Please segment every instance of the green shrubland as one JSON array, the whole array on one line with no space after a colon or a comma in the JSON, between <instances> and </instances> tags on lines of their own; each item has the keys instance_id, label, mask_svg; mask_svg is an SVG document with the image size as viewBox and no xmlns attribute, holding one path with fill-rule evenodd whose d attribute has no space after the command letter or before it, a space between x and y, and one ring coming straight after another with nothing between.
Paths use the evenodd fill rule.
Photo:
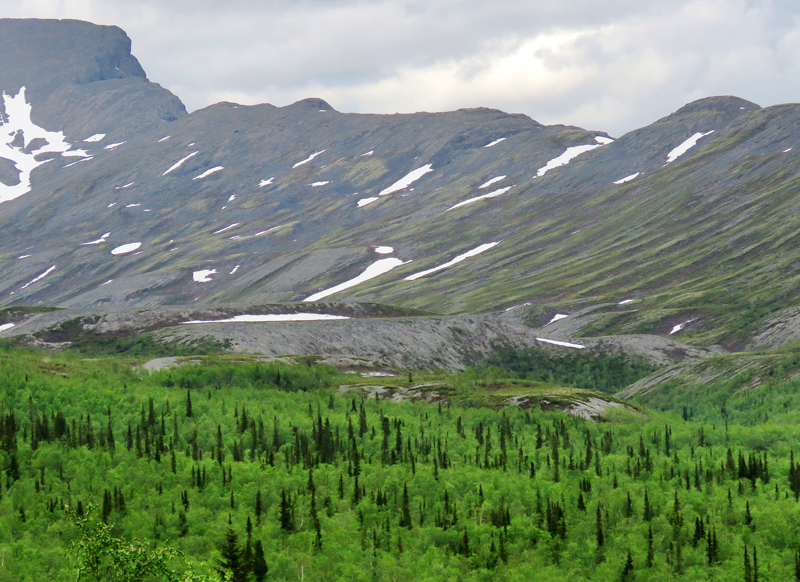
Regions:
<instances>
[{"instance_id":1,"label":"green shrubland","mask_svg":"<svg viewBox=\"0 0 800 582\"><path fill-rule=\"evenodd\" d=\"M800 449L793 399L741 424L716 418L699 405L685 421L680 411L614 410L597 423L535 408L507 407L473 396L487 385L516 392L530 385L496 366L455 375L421 372L381 380L388 387L445 386L431 402L362 398L363 379L309 362L292 366L225 354L193 359L194 363L149 374L138 360L121 355L88 357L80 352L47 353L5 345L0 352L0 561L0 580L223 580L413 580L755 580L795 580L800 528L800 471L793 452ZM793 379L779 379L764 400L794 391ZM735 417L748 401L727 401L728 415ZM553 374L551 387L568 382Z\"/></svg>"}]
</instances>

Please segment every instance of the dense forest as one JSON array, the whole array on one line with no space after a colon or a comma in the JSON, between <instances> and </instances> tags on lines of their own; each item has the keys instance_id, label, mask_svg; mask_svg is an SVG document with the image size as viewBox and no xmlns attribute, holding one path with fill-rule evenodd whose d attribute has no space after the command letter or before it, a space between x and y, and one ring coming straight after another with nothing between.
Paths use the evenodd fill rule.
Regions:
<instances>
[{"instance_id":1,"label":"dense forest","mask_svg":"<svg viewBox=\"0 0 800 582\"><path fill-rule=\"evenodd\" d=\"M226 354L192 359L194 363L149 373L130 355L89 356L76 351L49 353L7 345L0 347L0 581L81 580L532 580L629 580L650 581L673 580L800 581L800 473L797 381L787 376L720 403L706 394L687 411L687 394L660 402L658 412L639 406L610 410L602 422L591 422L554 411L502 405L480 397L484 385L532 375L532 369L508 367L508 353L464 373L419 372L369 380L392 386L451 385L447 397L428 393L432 401L395 401L364 389L366 378L312 363L286 365ZM607 392L623 374L641 375L641 369L598 360L596 370L587 362L579 377L595 376ZM535 379L570 385L569 374L543 360L536 364Z\"/></svg>"}]
</instances>

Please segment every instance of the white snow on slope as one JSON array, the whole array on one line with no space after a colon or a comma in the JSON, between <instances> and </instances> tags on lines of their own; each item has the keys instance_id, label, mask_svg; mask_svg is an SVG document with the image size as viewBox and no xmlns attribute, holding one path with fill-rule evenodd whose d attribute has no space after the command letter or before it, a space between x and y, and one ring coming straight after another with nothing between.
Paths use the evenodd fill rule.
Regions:
<instances>
[{"instance_id":1,"label":"white snow on slope","mask_svg":"<svg viewBox=\"0 0 800 582\"><path fill-rule=\"evenodd\" d=\"M133 203L125 205L125 208L132 208L139 207L142 205L139 203Z\"/></svg>"},{"instance_id":2,"label":"white snow on slope","mask_svg":"<svg viewBox=\"0 0 800 582\"><path fill-rule=\"evenodd\" d=\"M631 175L625 177L619 180L613 182L614 184L619 185L633 180L639 176L642 173L638 172Z\"/></svg>"},{"instance_id":3,"label":"white snow on slope","mask_svg":"<svg viewBox=\"0 0 800 582\"><path fill-rule=\"evenodd\" d=\"M361 199L357 202L357 207L360 208L372 203L373 202L379 199L377 198L379 197L371 197L367 198Z\"/></svg>"},{"instance_id":4,"label":"white snow on slope","mask_svg":"<svg viewBox=\"0 0 800 582\"><path fill-rule=\"evenodd\" d=\"M487 194L472 198L461 202L454 205L447 210L448 211L485 199L493 198L504 194L514 186L509 186L491 192Z\"/></svg>"},{"instance_id":5,"label":"white snow on slope","mask_svg":"<svg viewBox=\"0 0 800 582\"><path fill-rule=\"evenodd\" d=\"M33 255L29 254L24 254L17 257L17 260L19 260L31 257Z\"/></svg>"},{"instance_id":6,"label":"white snow on slope","mask_svg":"<svg viewBox=\"0 0 800 582\"><path fill-rule=\"evenodd\" d=\"M119 190L128 188L133 185L134 185L134 182L130 182L122 186L115 187L115 190Z\"/></svg>"},{"instance_id":7,"label":"white snow on slope","mask_svg":"<svg viewBox=\"0 0 800 582\"><path fill-rule=\"evenodd\" d=\"M68 168L74 166L79 163L91 160L95 158L92 156L88 156L90 157L85 157L74 162L72 162L62 167L64 168ZM64 155L66 154L61 154Z\"/></svg>"},{"instance_id":8,"label":"white snow on slope","mask_svg":"<svg viewBox=\"0 0 800 582\"><path fill-rule=\"evenodd\" d=\"M164 137L160 139L159 139L157 143L161 143L167 141L172 136L168 135Z\"/></svg>"},{"instance_id":9,"label":"white snow on slope","mask_svg":"<svg viewBox=\"0 0 800 582\"><path fill-rule=\"evenodd\" d=\"M239 225L241 223L235 223L228 226L213 232L212 234L219 234L226 231L231 229Z\"/></svg>"},{"instance_id":10,"label":"white snow on slope","mask_svg":"<svg viewBox=\"0 0 800 582\"><path fill-rule=\"evenodd\" d=\"M379 193L379 196L383 196L404 189L427 173L432 171L432 164L427 164L424 166L414 170L390 186Z\"/></svg>"},{"instance_id":11,"label":"white snow on slope","mask_svg":"<svg viewBox=\"0 0 800 582\"><path fill-rule=\"evenodd\" d=\"M696 320L694 318L683 322L677 325L675 325L669 333L669 335L672 335L679 332L683 330L685 326L694 321Z\"/></svg>"},{"instance_id":12,"label":"white snow on slope","mask_svg":"<svg viewBox=\"0 0 800 582\"><path fill-rule=\"evenodd\" d=\"M595 139L598 143L602 145L606 145L612 143L614 140L610 138L603 136L595 136Z\"/></svg>"},{"instance_id":13,"label":"white snow on slope","mask_svg":"<svg viewBox=\"0 0 800 582\"><path fill-rule=\"evenodd\" d=\"M0 325L0 332L1 332L5 331L14 327L16 325L13 323L8 323Z\"/></svg>"},{"instance_id":14,"label":"white snow on slope","mask_svg":"<svg viewBox=\"0 0 800 582\"><path fill-rule=\"evenodd\" d=\"M229 237L229 240L243 240L260 236L276 230L286 225L278 225L267 230L258 232L254 234L250 235L236 235Z\"/></svg>"},{"instance_id":15,"label":"white snow on slope","mask_svg":"<svg viewBox=\"0 0 800 582\"><path fill-rule=\"evenodd\" d=\"M174 164L161 175L164 176L179 168L187 161L199 153L198 151L195 151L186 156Z\"/></svg>"},{"instance_id":16,"label":"white snow on slope","mask_svg":"<svg viewBox=\"0 0 800 582\"><path fill-rule=\"evenodd\" d=\"M618 303L620 305L626 305L635 301L635 299L625 299L627 300L623 300Z\"/></svg>"},{"instance_id":17,"label":"white snow on slope","mask_svg":"<svg viewBox=\"0 0 800 582\"><path fill-rule=\"evenodd\" d=\"M586 346L562 341L548 339L544 338L536 337L535 340L542 342L563 347L566 347L578 349L585 349Z\"/></svg>"},{"instance_id":18,"label":"white snow on slope","mask_svg":"<svg viewBox=\"0 0 800 582\"><path fill-rule=\"evenodd\" d=\"M217 274L217 270L215 268L210 270L201 270L193 272L193 280L196 282L208 282L212 281L210 276Z\"/></svg>"},{"instance_id":19,"label":"white snow on slope","mask_svg":"<svg viewBox=\"0 0 800 582\"><path fill-rule=\"evenodd\" d=\"M230 323L246 323L269 322L315 321L328 320L339 320L350 319L350 317L325 314L309 313L302 313L286 314L248 315L239 315L231 318L219 320L194 320L182 322L182 324Z\"/></svg>"},{"instance_id":20,"label":"white snow on slope","mask_svg":"<svg viewBox=\"0 0 800 582\"><path fill-rule=\"evenodd\" d=\"M241 265L237 265L230 271L229 275L233 275L234 274L239 270L240 266Z\"/></svg>"},{"instance_id":21,"label":"white snow on slope","mask_svg":"<svg viewBox=\"0 0 800 582\"><path fill-rule=\"evenodd\" d=\"M373 155L374 151L375 150L372 150L370 151L360 155L359 157L367 157Z\"/></svg>"},{"instance_id":22,"label":"white snow on slope","mask_svg":"<svg viewBox=\"0 0 800 582\"><path fill-rule=\"evenodd\" d=\"M388 258L378 260L372 264L363 272L358 276L328 289L316 293L303 300L306 302L312 302L365 282L388 272L397 267L408 263L396 258Z\"/></svg>"},{"instance_id":23,"label":"white snow on slope","mask_svg":"<svg viewBox=\"0 0 800 582\"><path fill-rule=\"evenodd\" d=\"M454 259L436 267L407 276L404 280L415 280L437 271L447 268L486 251L497 245L500 241L487 243L467 252L457 256Z\"/></svg>"},{"instance_id":24,"label":"white snow on slope","mask_svg":"<svg viewBox=\"0 0 800 582\"><path fill-rule=\"evenodd\" d=\"M89 143L98 142L102 140L105 136L107 134L101 133L97 134L95 134L83 140L84 142Z\"/></svg>"},{"instance_id":25,"label":"white snow on slope","mask_svg":"<svg viewBox=\"0 0 800 582\"><path fill-rule=\"evenodd\" d=\"M551 170L567 164L576 157L584 153L602 146L604 143L599 143L595 144L590 144L586 145L569 147L563 154L551 160L544 166L537 171L537 177L541 177Z\"/></svg>"},{"instance_id":26,"label":"white snow on slope","mask_svg":"<svg viewBox=\"0 0 800 582\"><path fill-rule=\"evenodd\" d=\"M560 320L568 317L568 315L566 314L556 314L546 325L550 325L550 324Z\"/></svg>"},{"instance_id":27,"label":"white snow on slope","mask_svg":"<svg viewBox=\"0 0 800 582\"><path fill-rule=\"evenodd\" d=\"M500 143L506 139L507 138L503 137L493 141L482 147L485 148L489 148L494 146Z\"/></svg>"},{"instance_id":28,"label":"white snow on slope","mask_svg":"<svg viewBox=\"0 0 800 582\"><path fill-rule=\"evenodd\" d=\"M2 94L6 115L4 121L0 118L0 157L12 161L19 172L19 183L13 186L8 186L0 183L0 203L18 198L31 190L31 172L49 160L37 160L36 157L44 153L58 153L65 155L83 157L89 155L82 150L68 152L71 146L62 132L52 132L35 125L31 120L31 105L25 101L25 87L21 87L16 96L10 96L5 93ZM27 152L23 151L35 139L43 139L46 143L34 150ZM21 145L12 145L19 137L23 138Z\"/></svg>"},{"instance_id":29,"label":"white snow on slope","mask_svg":"<svg viewBox=\"0 0 800 582\"><path fill-rule=\"evenodd\" d=\"M211 175L224 169L225 168L221 166L217 166L208 170L193 178L193 180L198 180L203 179Z\"/></svg>"},{"instance_id":30,"label":"white snow on slope","mask_svg":"<svg viewBox=\"0 0 800 582\"><path fill-rule=\"evenodd\" d=\"M123 142L113 143L108 145L103 148L106 150L111 150L115 149L121 145L122 145L126 143L124 140Z\"/></svg>"},{"instance_id":31,"label":"white snow on slope","mask_svg":"<svg viewBox=\"0 0 800 582\"><path fill-rule=\"evenodd\" d=\"M714 129L705 133L696 133L668 153L667 160L665 166L671 163L684 154L690 149L695 146L700 139L714 132Z\"/></svg>"},{"instance_id":32,"label":"white snow on slope","mask_svg":"<svg viewBox=\"0 0 800 582\"><path fill-rule=\"evenodd\" d=\"M270 178L266 180L262 180L258 183L259 188L272 184L274 180L274 177L270 177Z\"/></svg>"},{"instance_id":33,"label":"white snow on slope","mask_svg":"<svg viewBox=\"0 0 800 582\"><path fill-rule=\"evenodd\" d=\"M319 187L324 186L331 183L330 181L319 181L321 182L316 182L309 184L309 186L314 187Z\"/></svg>"},{"instance_id":34,"label":"white snow on slope","mask_svg":"<svg viewBox=\"0 0 800 582\"><path fill-rule=\"evenodd\" d=\"M136 242L132 243L128 243L117 247L111 251L111 255L121 255L130 253L137 250L141 247L141 242Z\"/></svg>"},{"instance_id":35,"label":"white snow on slope","mask_svg":"<svg viewBox=\"0 0 800 582\"><path fill-rule=\"evenodd\" d=\"M394 251L393 247L387 246L379 246L374 249L376 253L381 254L390 254Z\"/></svg>"},{"instance_id":36,"label":"white snow on slope","mask_svg":"<svg viewBox=\"0 0 800 582\"><path fill-rule=\"evenodd\" d=\"M506 177L507 176L503 175L502 176L498 176L491 179L486 182L480 186L479 185L478 189L484 189L506 178Z\"/></svg>"},{"instance_id":37,"label":"white snow on slope","mask_svg":"<svg viewBox=\"0 0 800 582\"><path fill-rule=\"evenodd\" d=\"M312 154L307 158L297 163L292 166L292 170L307 163L311 161L316 157L325 152L327 150L322 150Z\"/></svg>"},{"instance_id":38,"label":"white snow on slope","mask_svg":"<svg viewBox=\"0 0 800 582\"><path fill-rule=\"evenodd\" d=\"M99 239L92 241L84 243L81 243L81 246L96 245L100 244L105 243L109 235L110 237L110 232L108 232L104 234Z\"/></svg>"},{"instance_id":39,"label":"white snow on slope","mask_svg":"<svg viewBox=\"0 0 800 582\"><path fill-rule=\"evenodd\" d=\"M26 284L20 288L20 290L25 289L31 285L37 282L45 277L56 269L55 265L49 268L44 272Z\"/></svg>"}]
</instances>

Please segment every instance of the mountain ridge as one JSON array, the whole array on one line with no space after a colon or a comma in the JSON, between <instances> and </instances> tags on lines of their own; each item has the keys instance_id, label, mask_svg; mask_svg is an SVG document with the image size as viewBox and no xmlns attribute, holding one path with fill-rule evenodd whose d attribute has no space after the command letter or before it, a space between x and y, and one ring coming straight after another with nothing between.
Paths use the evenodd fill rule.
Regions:
<instances>
[{"instance_id":1,"label":"mountain ridge","mask_svg":"<svg viewBox=\"0 0 800 582\"><path fill-rule=\"evenodd\" d=\"M88 153L75 165L62 154L33 171L32 191L0 204L0 228L8 235L0 249L0 305L41 304L80 307L299 302L349 281L359 281L333 296L338 301L372 301L447 314L484 313L530 302L575 312L586 307L638 299L638 303L604 315L595 313L588 329L593 333L669 334L676 325L687 322L678 333L704 345L744 346L770 315L798 304L793 267L800 250L793 237L800 106L786 105L765 108L731 95L699 99L648 125L612 140L605 132L563 125L545 126L526 116L481 107L450 112L389 115L339 113L324 99L308 98L283 107L221 103L187 114L177 98L148 80L130 52L130 39L119 29L72 22L56 23L0 21L19 45L47 41L18 29L91 30L107 63L128 62L120 77L78 84L73 79L91 77L92 64L57 84L63 108L30 92L31 116ZM34 81L48 72L29 68L23 72ZM3 81L0 89L9 97L16 86ZM364 276L382 267L389 269L374 277ZM2 176L14 171L0 165ZM375 248L392 248L386 256Z\"/></svg>"}]
</instances>

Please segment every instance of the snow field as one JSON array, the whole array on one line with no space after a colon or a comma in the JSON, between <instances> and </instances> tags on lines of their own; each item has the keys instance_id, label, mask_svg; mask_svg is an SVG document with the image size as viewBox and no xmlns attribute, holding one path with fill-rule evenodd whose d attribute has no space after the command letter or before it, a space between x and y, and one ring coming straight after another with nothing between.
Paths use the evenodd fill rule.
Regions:
<instances>
[{"instance_id":1,"label":"snow field","mask_svg":"<svg viewBox=\"0 0 800 582\"><path fill-rule=\"evenodd\" d=\"M193 272L193 281L203 283L212 281L211 276L217 274L217 269L212 269L210 270L201 270Z\"/></svg>"},{"instance_id":2,"label":"snow field","mask_svg":"<svg viewBox=\"0 0 800 582\"><path fill-rule=\"evenodd\" d=\"M457 256L453 259L443 264L436 267L407 276L404 280L412 281L433 273L447 268L486 251L497 245L500 241L487 243L467 252Z\"/></svg>"},{"instance_id":3,"label":"snow field","mask_svg":"<svg viewBox=\"0 0 800 582\"><path fill-rule=\"evenodd\" d=\"M221 166L217 166L208 170L193 178L193 180L200 180L205 178L224 169L225 168Z\"/></svg>"},{"instance_id":4,"label":"snow field","mask_svg":"<svg viewBox=\"0 0 800 582\"><path fill-rule=\"evenodd\" d=\"M585 349L586 346L562 341L548 339L544 338L536 337L535 340L546 343L563 347L567 347L577 349Z\"/></svg>"},{"instance_id":5,"label":"snow field","mask_svg":"<svg viewBox=\"0 0 800 582\"><path fill-rule=\"evenodd\" d=\"M25 289L31 285L43 279L57 268L54 264L44 272L30 281L20 288L20 290Z\"/></svg>"},{"instance_id":6,"label":"snow field","mask_svg":"<svg viewBox=\"0 0 800 582\"><path fill-rule=\"evenodd\" d=\"M479 185L478 189L484 189L506 178L506 177L507 176L503 175L502 176L498 176L491 179L486 182L480 186Z\"/></svg>"},{"instance_id":7,"label":"snow field","mask_svg":"<svg viewBox=\"0 0 800 582\"><path fill-rule=\"evenodd\" d=\"M469 204L485 199L493 198L504 194L514 186L508 186L477 197L472 198L458 203L447 209L449 211Z\"/></svg>"},{"instance_id":8,"label":"snow field","mask_svg":"<svg viewBox=\"0 0 800 582\"><path fill-rule=\"evenodd\" d=\"M292 167L292 169L294 169L301 166L306 164L313 160L313 159L326 151L324 148L323 150L313 153L307 158L299 162L295 163Z\"/></svg>"},{"instance_id":9,"label":"snow field","mask_svg":"<svg viewBox=\"0 0 800 582\"><path fill-rule=\"evenodd\" d=\"M114 248L111 252L112 255L122 255L130 253L140 248L142 243L140 242L136 242L132 243L128 243Z\"/></svg>"},{"instance_id":10,"label":"snow field","mask_svg":"<svg viewBox=\"0 0 800 582\"><path fill-rule=\"evenodd\" d=\"M387 195L404 189L419 179L426 174L433 171L432 164L428 164L414 170L390 186L379 193L379 196Z\"/></svg>"},{"instance_id":11,"label":"snow field","mask_svg":"<svg viewBox=\"0 0 800 582\"><path fill-rule=\"evenodd\" d=\"M388 258L378 260L367 267L365 271L358 276L328 289L321 291L310 296L302 301L312 302L334 294L372 279L386 273L399 266L406 264L411 261L404 262L396 258Z\"/></svg>"},{"instance_id":12,"label":"snow field","mask_svg":"<svg viewBox=\"0 0 800 582\"><path fill-rule=\"evenodd\" d=\"M668 153L667 160L664 166L665 166L673 162L688 151L690 149L695 146L700 139L714 132L714 130L711 130L705 133L696 133Z\"/></svg>"}]
</instances>

